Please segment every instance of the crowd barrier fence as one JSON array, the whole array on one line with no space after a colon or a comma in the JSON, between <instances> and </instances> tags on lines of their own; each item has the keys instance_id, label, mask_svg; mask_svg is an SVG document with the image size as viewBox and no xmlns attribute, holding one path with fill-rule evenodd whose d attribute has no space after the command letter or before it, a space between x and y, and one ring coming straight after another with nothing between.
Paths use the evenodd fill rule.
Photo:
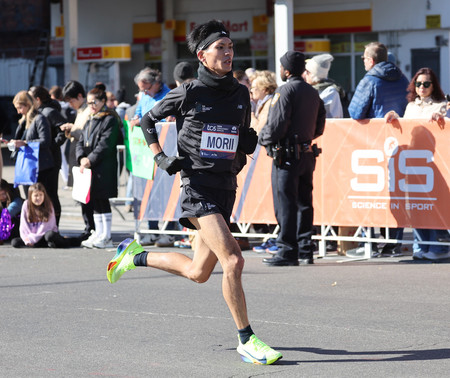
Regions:
<instances>
[{"instance_id":1,"label":"crowd barrier fence","mask_svg":"<svg viewBox=\"0 0 450 378\"><path fill-rule=\"evenodd\" d=\"M395 243L412 244L413 240L402 240L376 237L372 233L374 227L385 228L411 228L450 229L450 200L448 183L450 176L450 150L447 145L450 138L450 120L443 125L422 120L397 120L392 124L386 124L383 119L357 121L349 119L327 119L324 135L314 141L322 151L317 160L314 176L314 223L318 226L318 233L312 237L318 241L320 257L326 255L326 241L347 241L365 243L365 258L370 258L372 243ZM146 177L137 177L133 182L133 195L135 199L136 233L153 233L186 234L186 231L165 231L166 222L178 219L181 211L179 206L180 174L170 176L164 171L156 169L149 149L149 157L144 159L142 149L135 153L134 145L142 146L145 141L142 135L127 139L127 167L134 172L133 163L139 164L139 172L147 172ZM238 225L240 231L234 236L253 237L276 237L277 229L271 234L259 234L251 231L252 224L276 224L272 198L271 177L272 162L263 147L258 146L253 155L248 157L247 164L238 176L238 187L231 221ZM167 155L175 155L177 150L176 141L177 135L174 123L158 123L157 127L161 144ZM164 222L162 231L141 229L142 221L155 220ZM344 236L336 234L332 226L355 227L354 234ZM423 241L423 244L435 244L450 245L450 243ZM135 127L133 133L143 133Z\"/></svg>"}]
</instances>

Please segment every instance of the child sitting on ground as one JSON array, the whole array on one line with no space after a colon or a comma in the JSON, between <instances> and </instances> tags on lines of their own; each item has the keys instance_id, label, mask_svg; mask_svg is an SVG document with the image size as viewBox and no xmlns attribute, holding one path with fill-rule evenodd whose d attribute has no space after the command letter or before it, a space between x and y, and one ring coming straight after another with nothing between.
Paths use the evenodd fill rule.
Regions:
<instances>
[{"instance_id":1,"label":"child sitting on ground","mask_svg":"<svg viewBox=\"0 0 450 378\"><path fill-rule=\"evenodd\" d=\"M52 203L43 185L39 182L30 186L28 192L28 198L23 204L21 213L20 230L20 237L15 238L11 241L11 245L16 248L25 247L43 248L47 247L54 248L64 248L80 246L80 239L73 237L62 237L58 231L55 215Z\"/></svg>"}]
</instances>

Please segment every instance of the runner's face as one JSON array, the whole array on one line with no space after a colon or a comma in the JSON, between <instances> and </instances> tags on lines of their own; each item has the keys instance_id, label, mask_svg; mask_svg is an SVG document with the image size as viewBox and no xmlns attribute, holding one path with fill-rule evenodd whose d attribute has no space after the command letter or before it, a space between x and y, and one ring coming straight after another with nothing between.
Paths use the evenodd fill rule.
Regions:
<instances>
[{"instance_id":1,"label":"runner's face","mask_svg":"<svg viewBox=\"0 0 450 378\"><path fill-rule=\"evenodd\" d=\"M212 43L206 50L200 50L197 55L199 59L210 71L218 76L223 76L232 70L232 61L234 56L233 43L228 37L224 37Z\"/></svg>"}]
</instances>

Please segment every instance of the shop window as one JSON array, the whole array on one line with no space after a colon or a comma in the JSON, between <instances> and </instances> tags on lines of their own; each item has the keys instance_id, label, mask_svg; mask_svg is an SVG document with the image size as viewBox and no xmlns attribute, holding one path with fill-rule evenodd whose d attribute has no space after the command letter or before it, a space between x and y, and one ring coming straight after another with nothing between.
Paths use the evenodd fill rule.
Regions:
<instances>
[{"instance_id":1,"label":"shop window","mask_svg":"<svg viewBox=\"0 0 450 378\"><path fill-rule=\"evenodd\" d=\"M360 52L364 52L364 46L372 42L377 42L378 40L378 34L376 33L361 33L357 34L354 34L354 51L358 53Z\"/></svg>"}]
</instances>

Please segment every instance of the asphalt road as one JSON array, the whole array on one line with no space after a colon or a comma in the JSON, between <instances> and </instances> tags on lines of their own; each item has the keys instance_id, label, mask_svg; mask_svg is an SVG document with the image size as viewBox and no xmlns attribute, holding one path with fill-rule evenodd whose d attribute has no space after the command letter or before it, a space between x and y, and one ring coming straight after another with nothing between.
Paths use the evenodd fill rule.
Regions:
<instances>
[{"instance_id":1,"label":"asphalt road","mask_svg":"<svg viewBox=\"0 0 450 378\"><path fill-rule=\"evenodd\" d=\"M106 279L106 266L115 251L76 249L13 249L5 245L0 247L0 376L5 377L245 377L266 375L274 377L445 377L450 370L449 299L450 264L413 263L410 257L361 262L347 262L331 257L320 260L314 266L277 268L264 266L259 255L244 251L246 260L244 284L252 327L260 338L283 353L284 357L277 365L259 366L243 363L236 351L237 337L235 327L221 294L221 270L218 266L208 282L200 285L150 268L139 268L124 275L120 281L112 286Z\"/></svg>"},{"instance_id":2,"label":"asphalt road","mask_svg":"<svg viewBox=\"0 0 450 378\"><path fill-rule=\"evenodd\" d=\"M106 267L115 250L61 249L13 249L7 244L0 247L0 377L251 377L255 376L290 377L447 377L450 370L450 340L449 327L450 301L450 260L440 264L412 262L411 256L356 261L332 254L323 259L317 259L315 265L303 267L266 267L261 262L262 256L245 250L246 263L243 280L252 328L260 338L283 353L283 359L273 366L257 366L242 362L235 349L237 345L237 332L221 292L221 270L219 265L208 282L200 285L155 269L139 268L126 274L113 286L106 280ZM63 210L60 225L62 234L77 234L84 228L79 208L71 198L70 191L59 191ZM113 213L113 238L116 243L133 234L135 225L133 215L120 206ZM13 167L6 160L2 176L10 181L13 177ZM119 192L123 197L125 188L122 182ZM157 250L163 252L178 251L166 248ZM190 255L192 251L181 250Z\"/></svg>"}]
</instances>

